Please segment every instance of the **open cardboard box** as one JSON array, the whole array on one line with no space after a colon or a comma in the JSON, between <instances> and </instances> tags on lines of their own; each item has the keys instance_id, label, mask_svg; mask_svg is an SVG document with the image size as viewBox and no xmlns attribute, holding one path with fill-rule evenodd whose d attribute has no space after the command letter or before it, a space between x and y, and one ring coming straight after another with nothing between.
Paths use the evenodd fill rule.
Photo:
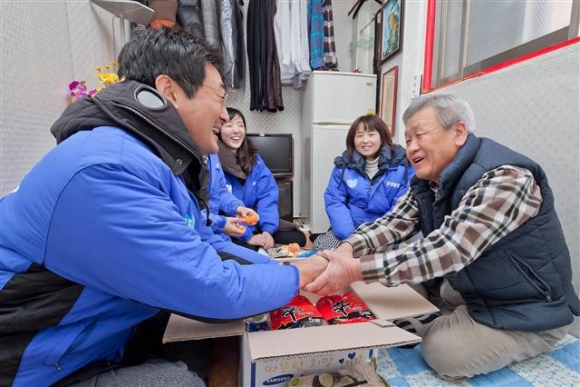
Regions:
<instances>
[{"instance_id":1,"label":"open cardboard box","mask_svg":"<svg viewBox=\"0 0 580 387\"><path fill-rule=\"evenodd\" d=\"M210 324L198 322L174 315L170 319L164 338L164 342L242 335L241 369L240 386L286 386L290 378L296 376L333 371L376 356L379 348L383 348L417 343L421 341L420 337L403 330L388 321L401 318L435 312L439 310L407 285L390 288L382 286L378 283L368 284L356 282L344 291L350 291L366 303L378 319L369 322L271 331L244 332L244 321L240 320L224 324ZM304 294L313 301L319 297L311 294Z\"/></svg>"}]
</instances>

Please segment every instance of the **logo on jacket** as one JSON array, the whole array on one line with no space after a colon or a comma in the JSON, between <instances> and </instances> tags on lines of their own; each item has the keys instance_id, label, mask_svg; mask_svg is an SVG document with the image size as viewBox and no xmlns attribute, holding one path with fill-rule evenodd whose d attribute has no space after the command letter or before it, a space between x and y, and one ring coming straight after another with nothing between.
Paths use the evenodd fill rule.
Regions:
<instances>
[{"instance_id":1,"label":"logo on jacket","mask_svg":"<svg viewBox=\"0 0 580 387\"><path fill-rule=\"evenodd\" d=\"M396 188L398 188L402 185L399 183L390 181L386 181L385 184L386 186Z\"/></svg>"},{"instance_id":2,"label":"logo on jacket","mask_svg":"<svg viewBox=\"0 0 580 387\"><path fill-rule=\"evenodd\" d=\"M232 192L232 185L230 184L226 184L226 188L229 193L231 194Z\"/></svg>"},{"instance_id":3,"label":"logo on jacket","mask_svg":"<svg viewBox=\"0 0 580 387\"><path fill-rule=\"evenodd\" d=\"M195 217L193 217L189 214L185 214L184 217L185 220L187 225L192 229L196 228L195 227Z\"/></svg>"},{"instance_id":4,"label":"logo on jacket","mask_svg":"<svg viewBox=\"0 0 580 387\"><path fill-rule=\"evenodd\" d=\"M358 179L348 179L346 182L349 188L351 188L351 189L356 187L358 183Z\"/></svg>"}]
</instances>

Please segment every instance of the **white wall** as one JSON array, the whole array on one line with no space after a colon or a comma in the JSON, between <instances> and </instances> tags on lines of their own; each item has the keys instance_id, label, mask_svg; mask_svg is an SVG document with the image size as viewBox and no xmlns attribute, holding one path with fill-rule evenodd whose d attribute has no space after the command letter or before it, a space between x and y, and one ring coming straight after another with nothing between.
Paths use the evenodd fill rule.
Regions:
<instances>
[{"instance_id":1,"label":"white wall","mask_svg":"<svg viewBox=\"0 0 580 387\"><path fill-rule=\"evenodd\" d=\"M86 2L55 1L47 2L1 2L0 8L0 196L8 193L18 185L21 179L40 158L56 144L49 130L50 126L66 106L67 87L71 81L85 79L92 88L99 85L95 78L95 67L109 63L114 60L112 19L108 13Z\"/></svg>"}]
</instances>

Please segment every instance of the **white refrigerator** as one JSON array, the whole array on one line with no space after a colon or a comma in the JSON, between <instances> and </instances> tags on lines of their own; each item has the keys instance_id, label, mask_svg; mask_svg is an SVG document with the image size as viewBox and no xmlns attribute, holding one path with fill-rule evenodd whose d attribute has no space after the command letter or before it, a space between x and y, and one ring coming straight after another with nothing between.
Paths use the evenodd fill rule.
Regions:
<instances>
[{"instance_id":1,"label":"white refrigerator","mask_svg":"<svg viewBox=\"0 0 580 387\"><path fill-rule=\"evenodd\" d=\"M302 140L303 165L301 191L301 212L309 221L311 233L322 233L327 231L330 225L324 206L324 193L334 166L334 159L346 149L346 136L351 124L357 117L370 113L375 113L376 97L376 75L340 72L314 71L306 84L303 103Z\"/></svg>"}]
</instances>

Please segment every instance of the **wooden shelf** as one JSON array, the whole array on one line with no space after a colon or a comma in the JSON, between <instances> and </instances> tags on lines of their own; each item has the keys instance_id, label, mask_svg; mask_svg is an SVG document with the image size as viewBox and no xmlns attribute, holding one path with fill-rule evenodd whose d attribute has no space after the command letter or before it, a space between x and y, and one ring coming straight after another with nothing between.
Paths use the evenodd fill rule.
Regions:
<instances>
[{"instance_id":1,"label":"wooden shelf","mask_svg":"<svg viewBox=\"0 0 580 387\"><path fill-rule=\"evenodd\" d=\"M89 0L94 4L110 12L120 19L125 19L137 24L147 25L153 17L154 10L136 1L126 0Z\"/></svg>"}]
</instances>

